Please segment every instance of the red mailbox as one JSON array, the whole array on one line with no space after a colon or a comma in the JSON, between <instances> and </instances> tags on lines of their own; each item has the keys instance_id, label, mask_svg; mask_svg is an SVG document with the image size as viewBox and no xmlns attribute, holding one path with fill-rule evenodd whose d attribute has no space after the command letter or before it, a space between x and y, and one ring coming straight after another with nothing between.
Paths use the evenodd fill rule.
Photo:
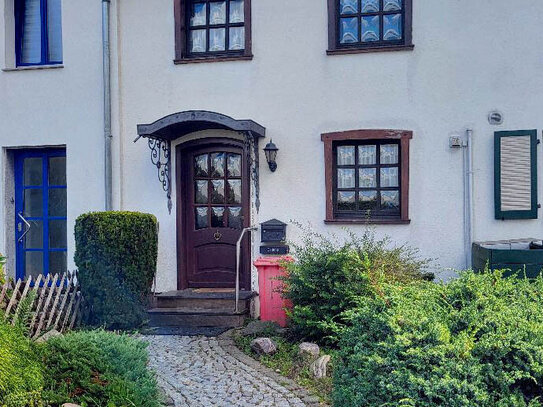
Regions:
<instances>
[{"instance_id":1,"label":"red mailbox","mask_svg":"<svg viewBox=\"0 0 543 407\"><path fill-rule=\"evenodd\" d=\"M286 272L280 264L285 261L293 261L292 257L261 257L255 261L254 265L257 266L259 282L260 316L262 321L272 321L277 322L280 326L285 327L287 323L287 318L285 308L290 307L290 303L281 296L281 289L283 284L279 277L285 276Z\"/></svg>"}]
</instances>

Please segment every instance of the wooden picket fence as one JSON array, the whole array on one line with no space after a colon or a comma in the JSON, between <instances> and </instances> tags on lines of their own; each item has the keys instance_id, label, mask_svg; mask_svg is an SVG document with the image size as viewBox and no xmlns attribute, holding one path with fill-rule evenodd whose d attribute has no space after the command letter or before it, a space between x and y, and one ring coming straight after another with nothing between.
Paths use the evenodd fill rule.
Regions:
<instances>
[{"instance_id":1,"label":"wooden picket fence","mask_svg":"<svg viewBox=\"0 0 543 407\"><path fill-rule=\"evenodd\" d=\"M26 312L30 311L28 331L31 338L36 339L42 334L53 329L62 332L72 329L79 321L82 296L77 282L76 273L70 273L63 275L50 275L46 277L39 275L34 281L31 276L25 281L20 279L16 282L11 281L0 286L0 317L10 322L14 325L18 319L20 312L27 308ZM30 298L25 306L25 298Z\"/></svg>"}]
</instances>

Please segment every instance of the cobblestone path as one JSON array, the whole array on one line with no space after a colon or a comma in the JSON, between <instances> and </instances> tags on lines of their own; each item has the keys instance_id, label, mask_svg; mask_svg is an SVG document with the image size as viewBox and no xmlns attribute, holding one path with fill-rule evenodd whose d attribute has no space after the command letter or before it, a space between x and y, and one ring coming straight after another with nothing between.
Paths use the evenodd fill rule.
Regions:
<instances>
[{"instance_id":1,"label":"cobblestone path","mask_svg":"<svg viewBox=\"0 0 543 407\"><path fill-rule=\"evenodd\" d=\"M229 407L262 407L266 406L275 407L305 407L304 403L290 391L275 381L226 353L219 345L217 338L177 336L146 336L145 340L149 342L150 364L157 374L159 384L173 401L176 407L206 407L210 406Z\"/></svg>"}]
</instances>

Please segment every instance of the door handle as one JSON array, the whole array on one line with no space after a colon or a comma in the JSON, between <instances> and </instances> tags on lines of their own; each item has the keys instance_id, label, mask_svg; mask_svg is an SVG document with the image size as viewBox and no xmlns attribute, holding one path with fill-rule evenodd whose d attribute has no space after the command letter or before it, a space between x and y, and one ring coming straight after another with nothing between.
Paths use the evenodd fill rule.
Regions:
<instances>
[{"instance_id":1,"label":"door handle","mask_svg":"<svg viewBox=\"0 0 543 407\"><path fill-rule=\"evenodd\" d=\"M18 217L23 221L27 228L21 236L19 237L18 242L19 243L21 243L28 232L30 231L31 225L22 215L21 211L19 214L18 212Z\"/></svg>"}]
</instances>

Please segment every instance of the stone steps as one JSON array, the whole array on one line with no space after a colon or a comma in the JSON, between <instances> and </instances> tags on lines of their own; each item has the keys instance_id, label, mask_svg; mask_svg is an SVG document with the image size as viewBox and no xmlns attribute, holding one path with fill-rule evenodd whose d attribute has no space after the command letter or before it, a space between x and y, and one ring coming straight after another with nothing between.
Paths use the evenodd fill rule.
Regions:
<instances>
[{"instance_id":1,"label":"stone steps","mask_svg":"<svg viewBox=\"0 0 543 407\"><path fill-rule=\"evenodd\" d=\"M234 313L235 307L235 293L230 290L215 290L181 290L162 293L155 296L155 307L148 311L149 318L151 327L226 327L230 328L242 326L249 314L250 302L256 293L244 291L240 292L239 313Z\"/></svg>"}]
</instances>

